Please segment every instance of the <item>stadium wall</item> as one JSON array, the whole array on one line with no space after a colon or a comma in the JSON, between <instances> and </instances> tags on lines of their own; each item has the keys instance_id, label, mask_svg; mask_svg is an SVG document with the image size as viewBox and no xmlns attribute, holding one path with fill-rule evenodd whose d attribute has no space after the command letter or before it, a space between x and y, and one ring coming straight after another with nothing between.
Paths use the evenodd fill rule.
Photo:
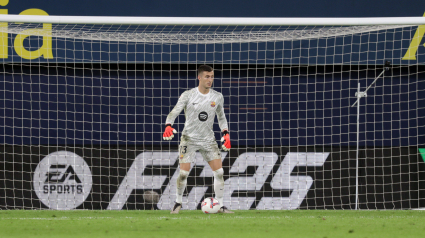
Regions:
<instances>
[{"instance_id":1,"label":"stadium wall","mask_svg":"<svg viewBox=\"0 0 425 238\"><path fill-rule=\"evenodd\" d=\"M0 87L4 95L0 100L0 118L2 118L0 144L20 145L161 145L163 127L166 117L184 91L197 86L196 65L78 64L11 64L3 65L3 82ZM214 88L222 93L225 99L225 112L232 132L232 144L240 146L311 146L320 145L353 146L357 144L357 108L350 106L355 102L358 82L364 87L370 84L382 70L382 66L314 66L224 65L213 65L216 70ZM423 146L425 142L425 107L425 96L424 68L416 66L396 66L386 73L362 101L360 120L360 146ZM181 132L184 124L184 114L176 119L176 129ZM216 138L220 129L215 124ZM262 110L248 110L255 107ZM170 145L177 145L177 140Z\"/></svg>"},{"instance_id":2,"label":"stadium wall","mask_svg":"<svg viewBox=\"0 0 425 238\"><path fill-rule=\"evenodd\" d=\"M66 34L61 36L62 28L54 29L54 25L44 31L60 31L57 37L28 36L23 33L5 33L0 36L4 42L0 59L5 63L55 63L70 64L75 63L100 64L104 63L117 64L195 64L203 63L208 64L298 65L384 65L386 60L390 61L392 65L406 65L425 64L425 47L418 42L412 40L416 33L421 37L420 32L415 26L409 27L361 32L353 34L348 31L343 35L332 33L341 30L337 26L330 31L328 37L320 36L320 31L314 26L287 27L283 26L279 29L265 29L260 32L286 32L289 38L285 40L278 39L261 42L210 43L202 41L177 44L162 43L160 38L157 42L133 42L119 41L114 38L107 38L101 42L102 35L95 35L90 38L72 38ZM91 34L97 31L110 31L115 28L117 32L136 33L143 33L146 26L140 26L138 31L128 26L101 26L85 25L85 28L72 31L78 35ZM182 27L182 32L189 34L220 32L225 30L227 26L217 27L204 26L210 30L196 27L190 30ZM169 31L172 26L156 26L156 31ZM239 32L251 30L244 27L235 27L231 32ZM302 38L297 35L311 31L311 37ZM31 25L27 27L36 29L45 28L41 25ZM177 25L173 31L181 33ZM51 48L46 47L51 44ZM409 57L406 56L409 51Z\"/></svg>"},{"instance_id":3,"label":"stadium wall","mask_svg":"<svg viewBox=\"0 0 425 238\"><path fill-rule=\"evenodd\" d=\"M152 205L144 201L143 194L145 190L158 192L161 198L157 206L161 209L169 209L172 204L175 189L173 185L177 176L178 152L172 148L165 148L130 146L5 146L1 147L4 158L0 163L0 209L110 209L114 210L127 209L151 209ZM353 209L355 201L355 177L356 151L354 147L266 147L248 148L238 147L222 154L225 173L225 201L231 209ZM417 147L372 148L364 147L360 148L359 164L359 209L411 209L425 206L425 166ZM204 197L212 196L213 174L198 154L198 161L189 176L187 190L188 201L186 205L187 210L199 208ZM46 164L52 154L66 152L69 157L73 153L84 160L90 168L83 173L79 172L76 157L59 167L53 160ZM288 188L288 182L300 183L295 189ZM46 166L51 169L39 174L41 166ZM52 181L52 174L63 180ZM75 185L75 194L71 192L70 185ZM82 200L78 200L79 193L85 193Z\"/></svg>"},{"instance_id":4,"label":"stadium wall","mask_svg":"<svg viewBox=\"0 0 425 238\"><path fill-rule=\"evenodd\" d=\"M387 17L422 16L425 9L425 2L417 0L396 1L374 0L370 1L362 0L347 2L343 2L336 0L273 1L275 0L259 1L255 0L235 1L230 1L218 0L211 4L203 5L196 1L192 0L170 1L172 0L158 1L132 1L128 0L116 1L98 1L100 0L86 1L81 0L75 1L56 1L52 0L40 1L35 2L30 0L10 0L1 2L1 8L8 10L7 14L18 14L26 9L37 8L42 9L50 15L102 16L162 16L205 17Z\"/></svg>"}]
</instances>

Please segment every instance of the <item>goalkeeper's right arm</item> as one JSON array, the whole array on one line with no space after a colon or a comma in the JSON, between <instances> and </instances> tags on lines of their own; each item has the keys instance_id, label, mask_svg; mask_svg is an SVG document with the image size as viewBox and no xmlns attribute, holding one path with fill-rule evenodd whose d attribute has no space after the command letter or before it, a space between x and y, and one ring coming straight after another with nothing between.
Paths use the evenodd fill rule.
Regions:
<instances>
[{"instance_id":1,"label":"goalkeeper's right arm","mask_svg":"<svg viewBox=\"0 0 425 238\"><path fill-rule=\"evenodd\" d=\"M178 133L177 132L172 126L176 117L177 117L186 106L187 104L188 98L187 93L188 95L188 91L185 91L180 97L176 105L167 117L166 122L166 127L163 135L163 139L166 140L170 140L174 137L174 133Z\"/></svg>"},{"instance_id":2,"label":"goalkeeper's right arm","mask_svg":"<svg viewBox=\"0 0 425 238\"><path fill-rule=\"evenodd\" d=\"M177 132L173 127L172 129L171 124L166 124L165 132L163 134L163 139L166 140L170 140L174 137L174 133L178 133Z\"/></svg>"}]
</instances>

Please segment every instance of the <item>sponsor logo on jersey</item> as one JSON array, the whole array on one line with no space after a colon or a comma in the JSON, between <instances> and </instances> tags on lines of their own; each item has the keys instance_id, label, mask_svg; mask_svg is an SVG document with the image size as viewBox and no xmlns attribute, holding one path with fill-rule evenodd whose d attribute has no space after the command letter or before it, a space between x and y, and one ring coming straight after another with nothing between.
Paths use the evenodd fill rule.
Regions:
<instances>
[{"instance_id":1,"label":"sponsor logo on jersey","mask_svg":"<svg viewBox=\"0 0 425 238\"><path fill-rule=\"evenodd\" d=\"M204 111L203 111L199 113L198 118L199 120L204 122L205 121L208 119L208 114Z\"/></svg>"},{"instance_id":2,"label":"sponsor logo on jersey","mask_svg":"<svg viewBox=\"0 0 425 238\"><path fill-rule=\"evenodd\" d=\"M90 169L84 159L74 153L65 151L59 151L50 154L41 160L34 173L33 180L34 189L36 194L42 203L51 209L64 210L74 209L83 203L90 193L92 185L92 177Z\"/></svg>"},{"instance_id":3,"label":"sponsor logo on jersey","mask_svg":"<svg viewBox=\"0 0 425 238\"><path fill-rule=\"evenodd\" d=\"M211 101L211 107L215 107L216 105L217 104L213 101L212 103Z\"/></svg>"}]
</instances>

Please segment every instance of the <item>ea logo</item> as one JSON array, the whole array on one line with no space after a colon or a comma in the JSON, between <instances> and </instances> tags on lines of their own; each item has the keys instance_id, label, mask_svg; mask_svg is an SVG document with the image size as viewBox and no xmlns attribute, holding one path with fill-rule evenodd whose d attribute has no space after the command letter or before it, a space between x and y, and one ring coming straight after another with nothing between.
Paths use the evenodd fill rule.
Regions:
<instances>
[{"instance_id":1,"label":"ea logo","mask_svg":"<svg viewBox=\"0 0 425 238\"><path fill-rule=\"evenodd\" d=\"M76 208L84 202L90 193L92 185L92 177L90 169L84 159L74 153L66 151L59 151L50 154L41 160L34 173L33 180L33 184L35 192L38 197L43 204L52 209L63 210L68 210Z\"/></svg>"},{"instance_id":2,"label":"ea logo","mask_svg":"<svg viewBox=\"0 0 425 238\"><path fill-rule=\"evenodd\" d=\"M208 114L204 111L203 111L199 113L198 118L200 121L206 121L208 118Z\"/></svg>"}]
</instances>

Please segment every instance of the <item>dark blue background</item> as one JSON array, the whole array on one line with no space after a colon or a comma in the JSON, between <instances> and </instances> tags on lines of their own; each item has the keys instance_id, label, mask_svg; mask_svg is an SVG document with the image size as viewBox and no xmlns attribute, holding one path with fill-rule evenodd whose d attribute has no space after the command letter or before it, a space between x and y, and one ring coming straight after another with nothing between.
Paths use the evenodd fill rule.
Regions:
<instances>
[{"instance_id":1,"label":"dark blue background","mask_svg":"<svg viewBox=\"0 0 425 238\"><path fill-rule=\"evenodd\" d=\"M132 49L132 44L118 43L93 44L89 41L53 39L55 59L48 62L41 58L31 61L21 59L10 47L8 61L18 63L2 65L4 73L0 80L0 91L4 94L0 101L0 144L144 144L160 144L165 118L183 91L196 86L195 64L210 63L217 69L215 88L225 96L226 112L232 132L232 142L236 145L356 145L356 109L351 107L359 80L364 90L380 72L384 60L390 59L393 65L416 65L412 66L396 66L368 92L369 96L362 100L360 137L361 145L376 146L398 146L424 144L425 91L424 68L414 64L425 62L422 45L418 51L418 61L401 61L416 28L400 31L389 31L384 34L367 34L340 38L274 43L216 45L212 53L205 54L196 52L211 52L212 45L187 46L145 45L143 52ZM211 2L183 1L48 1L10 0L8 5L0 8L9 10L9 14L17 14L29 8L39 8L51 15L110 16L172 16L205 17L377 17L422 16L425 9L425 2L421 1L279 1L217 1ZM27 50L39 49L40 38L33 37L25 42ZM183 115L177 121L178 131L183 130ZM263 81L267 83L238 83L234 81ZM268 108L260 111L242 108ZM57 66L56 62L69 62ZM10 46L14 36L10 35ZM72 62L87 62L78 64Z\"/></svg>"},{"instance_id":2,"label":"dark blue background","mask_svg":"<svg viewBox=\"0 0 425 238\"><path fill-rule=\"evenodd\" d=\"M22 59L15 51L13 45L16 35L9 33L9 57L2 62L50 62L54 63L58 62L121 63L135 62L143 64L159 63L168 64L197 64L202 63L217 64L226 63L238 64L319 65L345 64L350 65L382 65L385 60L390 60L392 64L425 64L425 48L420 44L416 54L417 60L402 60L408 49L417 28L416 26L384 30L332 36L315 39L279 40L267 42L215 43L197 43L191 42L185 43L163 44L159 41L155 43L138 43L122 41L111 41L107 39L103 41L87 40L68 38L53 38L53 59L46 59L42 57L32 60ZM242 28L247 32L256 32L260 29L254 29L250 27L217 27L209 26L206 31L204 27L192 26L190 30L184 27L176 26L157 26L156 32L170 30L192 33L197 32L210 34L216 31L220 34L224 32L228 33L234 30L239 33ZM38 50L42 45L42 38L35 36L25 38L24 47L30 51ZM313 27L291 27L277 31L310 30ZM139 33L154 26L137 26ZM266 28L259 31L273 31L277 28ZM115 26L103 26L104 31ZM333 31L339 31L339 27L334 27ZM134 32L130 30L126 32Z\"/></svg>"},{"instance_id":3,"label":"dark blue background","mask_svg":"<svg viewBox=\"0 0 425 238\"><path fill-rule=\"evenodd\" d=\"M4 118L0 130L0 144L15 144L128 144L165 144L162 140L165 118L185 90L197 86L195 66L176 65L148 67L144 65L97 65L93 64L57 65L3 66L6 73L0 84L4 96L0 101L0 118ZM223 93L225 99L226 115L229 121L233 145L283 145L356 145L356 108L349 107L357 100L354 96L359 78L363 91L381 71L383 67L331 66L292 66L276 67L242 65L238 67L227 65L213 65L216 69L215 89ZM368 91L368 97L361 100L361 145L378 146L402 146L424 144L425 86L423 68L395 66ZM183 113L176 121L176 129L182 132L184 119ZM256 110L245 108L264 108ZM220 132L216 124L215 131Z\"/></svg>"},{"instance_id":4,"label":"dark blue background","mask_svg":"<svg viewBox=\"0 0 425 238\"><path fill-rule=\"evenodd\" d=\"M101 1L85 1L81 0L71 1L43 0L45 1L19 0L10 0L9 4L0 8L9 9L9 14L18 14L25 9L36 8L43 9L50 15L106 16L173 16L196 17L381 17L414 16L422 16L425 10L425 2L417 0L396 1L392 0L374 0L370 1L364 0L349 1L329 0L280 1L276 0L254 1L256 0L222 0L203 2L192 0L183 0L179 1L167 0L161 0L157 1L145 0L137 1L129 0L113 1L109 0Z\"/></svg>"}]
</instances>

